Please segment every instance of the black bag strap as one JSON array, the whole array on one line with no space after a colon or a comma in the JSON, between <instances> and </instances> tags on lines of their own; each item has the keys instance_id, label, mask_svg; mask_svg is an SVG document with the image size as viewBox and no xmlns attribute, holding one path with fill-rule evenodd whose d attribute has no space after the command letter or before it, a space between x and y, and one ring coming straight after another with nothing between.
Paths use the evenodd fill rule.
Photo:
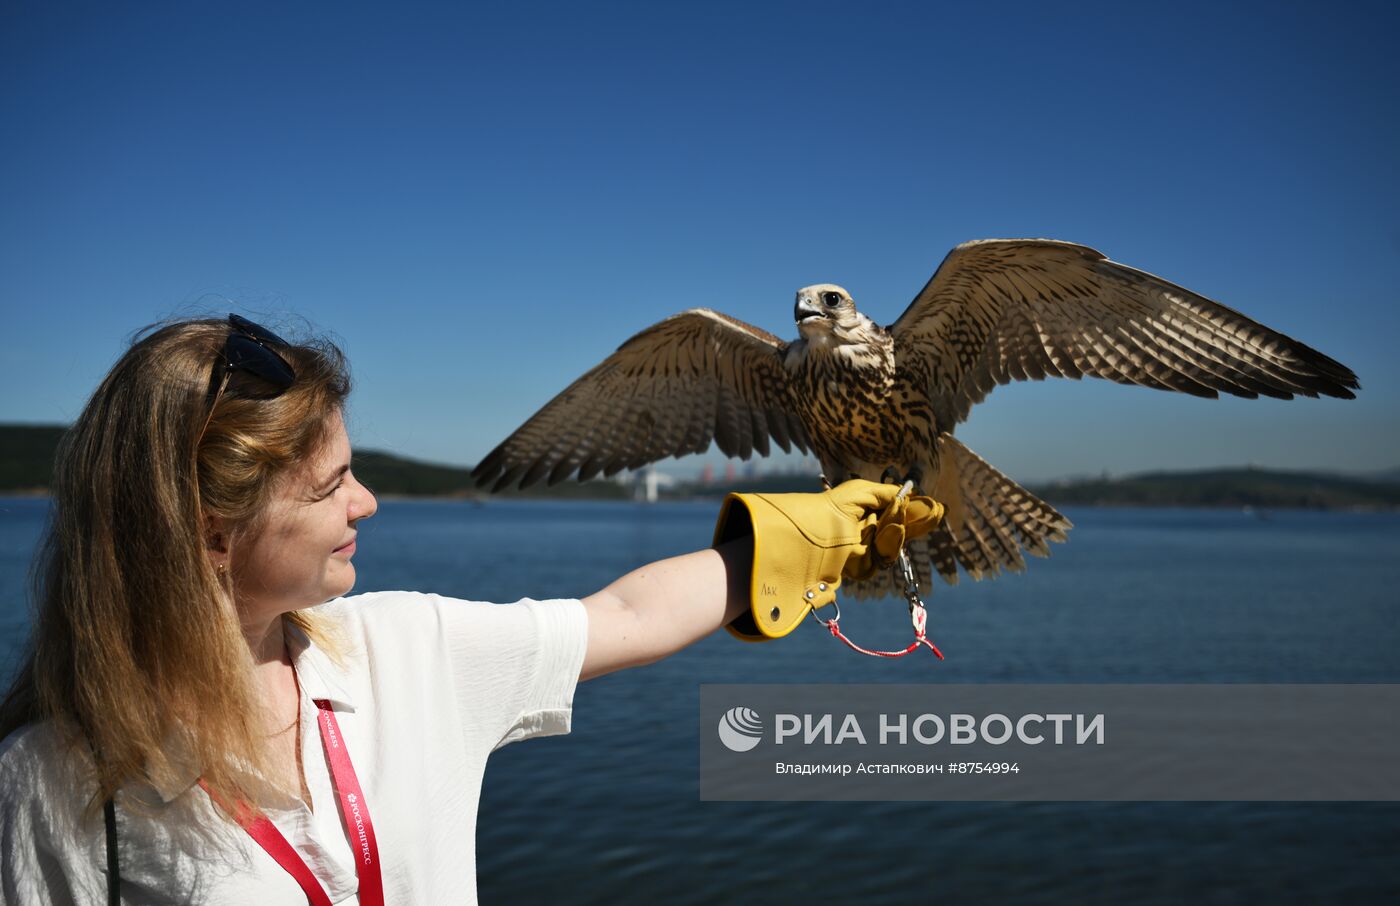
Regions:
<instances>
[{"instance_id":1,"label":"black bag strap","mask_svg":"<svg viewBox=\"0 0 1400 906\"><path fill-rule=\"evenodd\" d=\"M106 832L106 844L108 887L108 906L120 906L120 881L118 851L118 840L114 799L108 798L104 805L104 816Z\"/></svg>"},{"instance_id":2,"label":"black bag strap","mask_svg":"<svg viewBox=\"0 0 1400 906\"><path fill-rule=\"evenodd\" d=\"M120 880L118 850L118 836L114 798L109 797L104 803L104 815L108 886L108 906L120 906ZM91 735L84 730L82 735L88 746L93 758L95 768L100 776L102 760L99 749L93 741Z\"/></svg>"}]
</instances>

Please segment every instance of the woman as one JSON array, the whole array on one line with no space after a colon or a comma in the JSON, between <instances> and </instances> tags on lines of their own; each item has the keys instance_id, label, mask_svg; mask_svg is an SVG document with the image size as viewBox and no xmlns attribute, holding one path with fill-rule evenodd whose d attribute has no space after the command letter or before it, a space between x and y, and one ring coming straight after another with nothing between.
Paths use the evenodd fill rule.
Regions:
<instances>
[{"instance_id":1,"label":"woman","mask_svg":"<svg viewBox=\"0 0 1400 906\"><path fill-rule=\"evenodd\" d=\"M373 494L355 479L342 414L350 384L343 355L329 342L290 343L234 315L168 324L139 338L108 374L65 439L55 468L52 520L37 573L39 611L30 655L0 711L0 902L259 903L436 903L474 900L475 811L486 758L497 746L532 736L569 732L575 682L659 659L732 622L740 636L761 639L788 631L809 607L830 601L842 576L867 571L896 550L905 533L927 532L939 514L927 498L897 498L894 487L852 482L824 495L737 496L726 504L717 547L645 566L581 601L529 601L497 606L398 591L342 598L353 586L357 525L377 509ZM756 611L749 592L764 586L779 592Z\"/></svg>"}]
</instances>

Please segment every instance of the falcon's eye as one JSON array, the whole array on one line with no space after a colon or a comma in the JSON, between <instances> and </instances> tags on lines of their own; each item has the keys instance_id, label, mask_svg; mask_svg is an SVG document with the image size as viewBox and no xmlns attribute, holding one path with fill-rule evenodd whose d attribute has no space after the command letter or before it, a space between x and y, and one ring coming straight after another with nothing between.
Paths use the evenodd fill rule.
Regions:
<instances>
[{"instance_id":1,"label":"falcon's eye","mask_svg":"<svg viewBox=\"0 0 1400 906\"><path fill-rule=\"evenodd\" d=\"M841 303L842 297L837 292L827 292L821 294L821 298L824 304L829 307L836 307Z\"/></svg>"}]
</instances>

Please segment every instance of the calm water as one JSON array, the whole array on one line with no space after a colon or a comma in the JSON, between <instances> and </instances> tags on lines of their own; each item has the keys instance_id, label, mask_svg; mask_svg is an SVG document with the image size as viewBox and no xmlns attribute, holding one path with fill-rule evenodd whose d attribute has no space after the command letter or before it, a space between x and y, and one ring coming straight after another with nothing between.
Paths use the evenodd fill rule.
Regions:
<instances>
[{"instance_id":1,"label":"calm water","mask_svg":"<svg viewBox=\"0 0 1400 906\"><path fill-rule=\"evenodd\" d=\"M899 901L1069 903L1396 902L1400 889L1400 805L1157 804L701 803L698 799L698 687L700 683L789 682L1400 682L1400 514L1272 513L1265 519L1233 512L1071 509L1072 539L1023 575L938 590L931 605L931 632L949 659L875 660L848 652L813 622L781 641L751 646L719 634L662 663L585 683L576 694L574 734L507 747L492 759L479 818L479 885L482 902L787 902ZM490 600L586 595L640 563L707 545L715 504L457 503L388 501L363 529L357 559L362 590L406 588ZM22 580L47 507L44 501L0 499L0 670L16 656L28 621ZM901 604L847 604L843 627L865 645L904 647L909 627Z\"/></svg>"}]
</instances>

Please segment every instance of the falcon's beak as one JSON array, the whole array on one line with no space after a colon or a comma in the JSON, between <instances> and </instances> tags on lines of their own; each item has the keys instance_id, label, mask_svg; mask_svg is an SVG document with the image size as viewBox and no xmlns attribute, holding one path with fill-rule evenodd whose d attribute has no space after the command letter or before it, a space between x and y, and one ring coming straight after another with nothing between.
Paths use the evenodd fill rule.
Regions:
<instances>
[{"instance_id":1,"label":"falcon's beak","mask_svg":"<svg viewBox=\"0 0 1400 906\"><path fill-rule=\"evenodd\" d=\"M797 299L794 311L794 318L798 325L809 319L826 317L825 312L805 294L799 294Z\"/></svg>"}]
</instances>

